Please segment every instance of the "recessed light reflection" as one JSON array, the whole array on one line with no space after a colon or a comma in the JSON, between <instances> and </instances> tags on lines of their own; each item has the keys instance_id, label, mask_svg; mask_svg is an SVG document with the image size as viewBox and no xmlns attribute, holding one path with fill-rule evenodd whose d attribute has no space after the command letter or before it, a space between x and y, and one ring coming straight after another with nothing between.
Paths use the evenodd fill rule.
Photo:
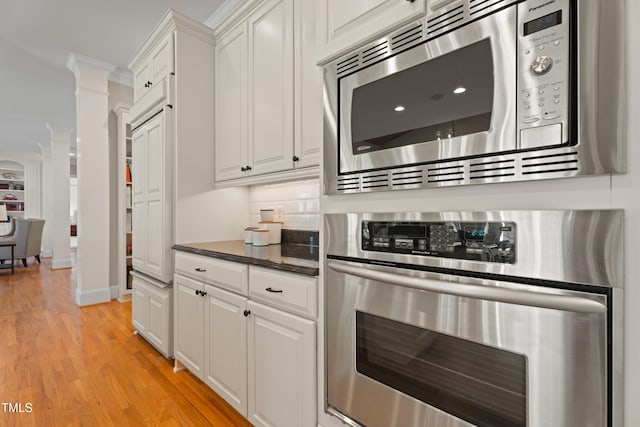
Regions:
<instances>
[{"instance_id":1,"label":"recessed light reflection","mask_svg":"<svg viewBox=\"0 0 640 427\"><path fill-rule=\"evenodd\" d=\"M456 94L461 94L465 92L466 92L466 88L462 87L457 87L459 88L454 89L453 93Z\"/></svg>"},{"instance_id":2,"label":"recessed light reflection","mask_svg":"<svg viewBox=\"0 0 640 427\"><path fill-rule=\"evenodd\" d=\"M401 112L405 110L405 107L401 105L397 105L399 106L394 107L394 111L399 112Z\"/></svg>"}]
</instances>

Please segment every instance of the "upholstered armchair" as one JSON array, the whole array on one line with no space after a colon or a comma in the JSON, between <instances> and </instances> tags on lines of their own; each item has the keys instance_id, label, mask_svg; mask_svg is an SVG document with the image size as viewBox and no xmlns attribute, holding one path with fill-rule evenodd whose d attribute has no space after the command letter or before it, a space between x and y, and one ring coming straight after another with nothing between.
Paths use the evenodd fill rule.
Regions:
<instances>
[{"instance_id":1,"label":"upholstered armchair","mask_svg":"<svg viewBox=\"0 0 640 427\"><path fill-rule=\"evenodd\" d=\"M15 218L11 218L10 231L5 234L0 234L0 238L5 237L10 237L14 234L15 230Z\"/></svg>"},{"instance_id":2,"label":"upholstered armchair","mask_svg":"<svg viewBox=\"0 0 640 427\"><path fill-rule=\"evenodd\" d=\"M33 255L40 264L40 256L42 233L45 221L41 219L14 219L15 227L13 235L6 237L1 237L0 241L12 241L16 243L14 250L14 259L21 259L24 266L27 267L27 258ZM11 258L11 247L0 247L0 260L4 261Z\"/></svg>"}]
</instances>

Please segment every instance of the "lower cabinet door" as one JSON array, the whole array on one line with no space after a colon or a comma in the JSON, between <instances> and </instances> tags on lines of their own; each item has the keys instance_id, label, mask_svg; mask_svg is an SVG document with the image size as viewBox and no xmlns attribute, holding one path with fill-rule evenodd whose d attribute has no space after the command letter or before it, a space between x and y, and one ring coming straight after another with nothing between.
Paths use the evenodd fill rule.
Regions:
<instances>
[{"instance_id":1,"label":"lower cabinet door","mask_svg":"<svg viewBox=\"0 0 640 427\"><path fill-rule=\"evenodd\" d=\"M133 279L132 306L132 325L140 334L145 335L148 325L149 314L148 313L149 308L148 299L148 295L144 287L140 285L140 281L135 278Z\"/></svg>"},{"instance_id":2,"label":"lower cabinet door","mask_svg":"<svg viewBox=\"0 0 640 427\"><path fill-rule=\"evenodd\" d=\"M316 352L315 341L316 327L315 322L274 309L249 300L246 307L250 312L248 319L248 372L249 386L248 402L249 420L254 426L285 427L297 427L316 426L315 402L316 398Z\"/></svg>"},{"instance_id":3,"label":"lower cabinet door","mask_svg":"<svg viewBox=\"0 0 640 427\"><path fill-rule=\"evenodd\" d=\"M133 282L132 323L134 328L153 346L167 357L173 357L173 340L172 329L173 327L172 288L155 286L151 279L147 280L134 275Z\"/></svg>"},{"instance_id":4,"label":"lower cabinet door","mask_svg":"<svg viewBox=\"0 0 640 427\"><path fill-rule=\"evenodd\" d=\"M151 289L149 293L149 303L148 310L149 320L147 332L147 338L160 350L168 357L173 356L173 345L172 326L170 321L172 318L172 309L171 288L167 288L162 290Z\"/></svg>"},{"instance_id":5,"label":"lower cabinet door","mask_svg":"<svg viewBox=\"0 0 640 427\"><path fill-rule=\"evenodd\" d=\"M246 317L250 314L246 313L247 298L207 285L205 287L207 305L205 311L205 342L206 348L205 365L205 382L241 414L247 417L247 346Z\"/></svg>"},{"instance_id":6,"label":"lower cabinet door","mask_svg":"<svg viewBox=\"0 0 640 427\"><path fill-rule=\"evenodd\" d=\"M174 316L175 322L174 327L175 343L174 356L188 369L200 379L204 378L204 302L203 291L204 285L200 282L178 275L174 275Z\"/></svg>"}]
</instances>

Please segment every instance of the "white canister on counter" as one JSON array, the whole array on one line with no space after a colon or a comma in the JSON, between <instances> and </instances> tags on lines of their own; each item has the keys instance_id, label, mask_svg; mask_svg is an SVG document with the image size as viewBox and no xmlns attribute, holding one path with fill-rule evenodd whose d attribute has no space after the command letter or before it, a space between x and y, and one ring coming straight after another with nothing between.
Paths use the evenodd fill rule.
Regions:
<instances>
[{"instance_id":1,"label":"white canister on counter","mask_svg":"<svg viewBox=\"0 0 640 427\"><path fill-rule=\"evenodd\" d=\"M266 222L274 221L274 217L275 213L274 209L260 209L260 220Z\"/></svg>"},{"instance_id":2,"label":"white canister on counter","mask_svg":"<svg viewBox=\"0 0 640 427\"><path fill-rule=\"evenodd\" d=\"M258 229L253 229L252 234L252 244L255 246L265 246L269 245L269 238L270 234L268 229L262 228L256 228Z\"/></svg>"},{"instance_id":3,"label":"white canister on counter","mask_svg":"<svg viewBox=\"0 0 640 427\"><path fill-rule=\"evenodd\" d=\"M261 229L262 228L269 230L269 244L281 244L281 236L282 222L270 221L262 221L258 223Z\"/></svg>"},{"instance_id":4,"label":"white canister on counter","mask_svg":"<svg viewBox=\"0 0 640 427\"><path fill-rule=\"evenodd\" d=\"M247 244L252 244L253 242L253 230L254 230L258 227L246 227L244 230L244 243Z\"/></svg>"}]
</instances>

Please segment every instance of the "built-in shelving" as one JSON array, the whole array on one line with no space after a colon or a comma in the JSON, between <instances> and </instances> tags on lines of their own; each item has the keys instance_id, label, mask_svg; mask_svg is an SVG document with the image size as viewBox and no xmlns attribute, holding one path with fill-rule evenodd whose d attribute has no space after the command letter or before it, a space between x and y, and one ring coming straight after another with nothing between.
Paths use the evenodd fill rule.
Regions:
<instances>
[{"instance_id":1,"label":"built-in shelving","mask_svg":"<svg viewBox=\"0 0 640 427\"><path fill-rule=\"evenodd\" d=\"M133 246L132 225L132 167L132 132L129 120L129 105L120 104L114 110L118 119L118 179L119 199L118 208L119 214L118 267L119 298L121 301L130 299L132 290L132 278L129 273L132 269L132 250Z\"/></svg>"},{"instance_id":2,"label":"built-in shelving","mask_svg":"<svg viewBox=\"0 0 640 427\"><path fill-rule=\"evenodd\" d=\"M10 161L0 161L0 203L6 207L8 221L12 218L23 218L25 210L25 191L24 168L16 162Z\"/></svg>"}]
</instances>

